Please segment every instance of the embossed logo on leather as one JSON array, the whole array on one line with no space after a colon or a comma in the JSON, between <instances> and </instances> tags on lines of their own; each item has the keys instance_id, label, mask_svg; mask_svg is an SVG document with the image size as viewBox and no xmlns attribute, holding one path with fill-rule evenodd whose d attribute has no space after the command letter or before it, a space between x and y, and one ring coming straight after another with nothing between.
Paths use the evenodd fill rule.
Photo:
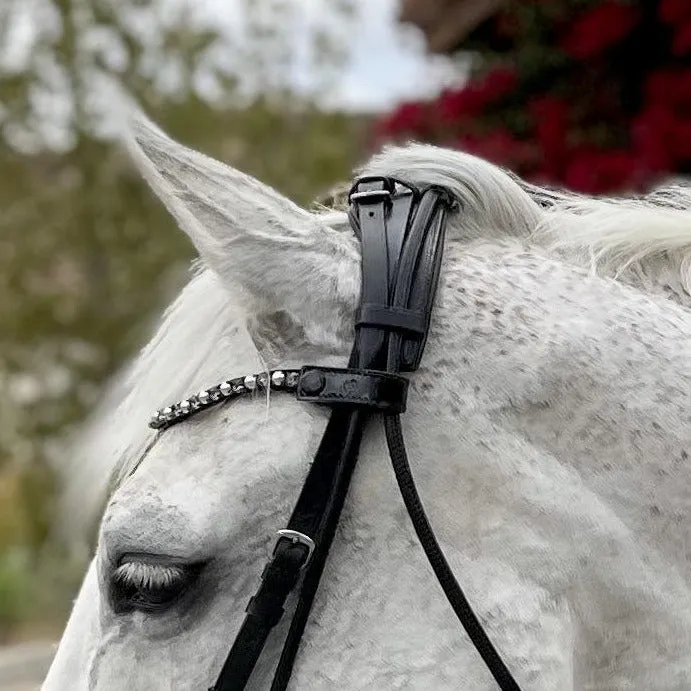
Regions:
<instances>
[{"instance_id":1,"label":"embossed logo on leather","mask_svg":"<svg viewBox=\"0 0 691 691\"><path fill-rule=\"evenodd\" d=\"M356 378L352 377L344 380L342 386L343 394L350 397L357 393L358 386L358 382Z\"/></svg>"}]
</instances>

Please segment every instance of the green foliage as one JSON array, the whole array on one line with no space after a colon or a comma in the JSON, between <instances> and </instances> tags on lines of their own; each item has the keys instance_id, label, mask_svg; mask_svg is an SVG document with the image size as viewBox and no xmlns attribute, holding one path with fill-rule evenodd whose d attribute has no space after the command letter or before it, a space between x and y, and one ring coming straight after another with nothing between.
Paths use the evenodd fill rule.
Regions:
<instances>
[{"instance_id":1,"label":"green foliage","mask_svg":"<svg viewBox=\"0 0 691 691\"><path fill-rule=\"evenodd\" d=\"M347 175L358 155L367 123L358 117L323 112L286 90L288 63L285 38L277 29L274 0L248 3L250 30L242 47L246 68L225 69L209 58L213 51L229 51L228 38L192 19L193 4L176 3L179 13L162 13L156 0L43 0L49 21L35 36L24 57L9 61L0 55L0 529L0 632L29 614L23 603L34 600L35 590L51 593L53 582L35 576L46 571L47 553L53 565L62 563L50 543L53 500L59 478L59 444L66 434L80 424L100 393L104 381L140 346L150 332L152 320L185 279L192 247L130 165L121 148L112 139L114 112L125 97L135 99L162 127L185 143L257 176L303 204ZM0 45L9 41L28 3L14 0L0 4ZM239 97L237 73L253 74L264 95ZM320 32L315 57L336 66L340 53ZM214 97L203 97L197 87L201 69Z\"/></svg>"},{"instance_id":2,"label":"green foliage","mask_svg":"<svg viewBox=\"0 0 691 691\"><path fill-rule=\"evenodd\" d=\"M32 588L30 582L30 578L25 556L18 551L0 553L0 641L7 637L9 633L16 624L26 618L30 610Z\"/></svg>"},{"instance_id":3,"label":"green foliage","mask_svg":"<svg viewBox=\"0 0 691 691\"><path fill-rule=\"evenodd\" d=\"M19 637L24 638L38 632L42 635L55 635L68 614L74 593L83 577L84 565L71 559L64 553L49 545L38 555L29 547L19 547L0 552L0 644L8 640Z\"/></svg>"}]
</instances>

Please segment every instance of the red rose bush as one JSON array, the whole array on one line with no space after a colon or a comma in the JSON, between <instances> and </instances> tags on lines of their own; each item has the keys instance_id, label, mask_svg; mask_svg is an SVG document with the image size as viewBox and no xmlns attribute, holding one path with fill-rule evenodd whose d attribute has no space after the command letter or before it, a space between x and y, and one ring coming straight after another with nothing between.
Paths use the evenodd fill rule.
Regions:
<instances>
[{"instance_id":1,"label":"red rose bush","mask_svg":"<svg viewBox=\"0 0 691 691\"><path fill-rule=\"evenodd\" d=\"M467 84L444 91L433 101L404 103L377 123L374 134L377 142L411 140L426 141L462 149L509 168L527 179L592 194L645 190L666 176L691 173L691 0L552 0L514 0L466 41L466 48L475 52L475 67Z\"/></svg>"}]
</instances>

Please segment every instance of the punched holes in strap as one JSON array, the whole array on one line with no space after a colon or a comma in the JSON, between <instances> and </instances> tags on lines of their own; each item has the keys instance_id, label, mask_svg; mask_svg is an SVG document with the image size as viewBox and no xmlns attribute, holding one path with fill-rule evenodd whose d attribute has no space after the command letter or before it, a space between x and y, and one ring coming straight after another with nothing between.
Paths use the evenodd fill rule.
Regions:
<instances>
[{"instance_id":1,"label":"punched holes in strap","mask_svg":"<svg viewBox=\"0 0 691 691\"><path fill-rule=\"evenodd\" d=\"M405 377L372 370L343 369L308 366L302 369L296 392L297 400L332 406L348 405L371 409L386 414L397 414L405 412L409 381Z\"/></svg>"},{"instance_id":2,"label":"punched holes in strap","mask_svg":"<svg viewBox=\"0 0 691 691\"><path fill-rule=\"evenodd\" d=\"M373 304L366 304L361 307L356 323L356 327L366 326L406 332L423 336L426 332L426 318L422 312L405 308Z\"/></svg>"}]
</instances>

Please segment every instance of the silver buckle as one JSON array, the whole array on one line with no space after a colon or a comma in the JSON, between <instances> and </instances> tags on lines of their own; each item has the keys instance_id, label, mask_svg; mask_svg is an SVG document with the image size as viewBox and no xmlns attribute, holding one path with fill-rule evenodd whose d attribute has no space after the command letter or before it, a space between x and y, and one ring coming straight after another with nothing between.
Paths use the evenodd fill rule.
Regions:
<instances>
[{"instance_id":1,"label":"silver buckle","mask_svg":"<svg viewBox=\"0 0 691 691\"><path fill-rule=\"evenodd\" d=\"M272 553L275 551L278 541L282 538L288 539L295 544L299 543L307 547L308 551L307 556L304 563L301 567L302 570L306 567L310 560L315 548L315 543L310 537L298 531L287 529L277 530Z\"/></svg>"},{"instance_id":2,"label":"silver buckle","mask_svg":"<svg viewBox=\"0 0 691 691\"><path fill-rule=\"evenodd\" d=\"M353 201L363 203L375 203L379 201L391 199L391 191L384 189L374 189L372 190L368 190L351 193L349 198L351 202Z\"/></svg>"}]
</instances>

